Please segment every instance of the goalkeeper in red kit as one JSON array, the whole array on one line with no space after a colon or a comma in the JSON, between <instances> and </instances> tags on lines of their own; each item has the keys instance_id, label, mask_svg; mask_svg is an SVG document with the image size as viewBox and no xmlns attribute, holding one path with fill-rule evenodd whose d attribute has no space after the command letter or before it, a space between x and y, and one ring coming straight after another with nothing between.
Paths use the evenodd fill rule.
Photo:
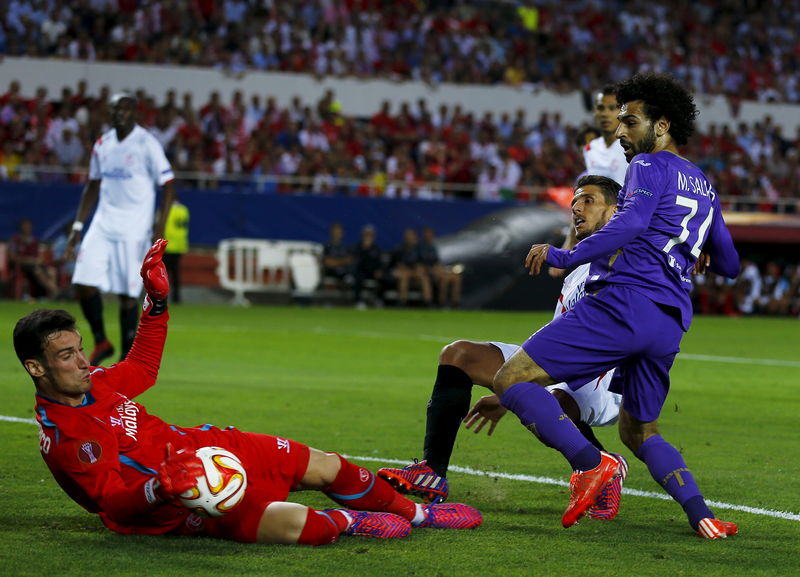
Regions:
<instances>
[{"instance_id":1,"label":"goalkeeper in red kit","mask_svg":"<svg viewBox=\"0 0 800 577\"><path fill-rule=\"evenodd\" d=\"M285 438L208 426L188 428L167 424L133 399L156 383L167 332L169 282L161 259L167 242L159 239L146 255L141 271L146 294L141 320L133 347L124 360L110 367L89 366L73 316L64 310L36 310L19 320L13 332L15 352L35 384L41 455L58 483L72 499L90 512L98 514L108 529L125 534L203 535L245 542L321 545L335 542L341 534L385 538L406 536L413 527L474 528L483 521L478 510L463 504L421 505L397 493L388 483L335 453L324 452ZM178 501L179 495L195 486L204 469L194 451L205 446L219 446L237 455L247 472L247 485L242 503L222 517L200 517ZM320 490L344 508L317 510L286 500L290 491Z\"/></svg>"}]
</instances>

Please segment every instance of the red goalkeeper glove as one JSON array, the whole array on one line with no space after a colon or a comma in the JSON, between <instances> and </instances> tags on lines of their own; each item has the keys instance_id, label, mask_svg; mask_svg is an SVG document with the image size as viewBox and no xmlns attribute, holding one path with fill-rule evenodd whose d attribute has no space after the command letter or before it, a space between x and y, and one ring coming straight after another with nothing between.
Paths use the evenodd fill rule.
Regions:
<instances>
[{"instance_id":1,"label":"red goalkeeper glove","mask_svg":"<svg viewBox=\"0 0 800 577\"><path fill-rule=\"evenodd\" d=\"M162 261L162 257L168 241L164 239L158 239L150 249L146 255L142 265L140 273L142 277L145 290L148 296L153 300L165 300L169 293L169 282L165 266Z\"/></svg>"},{"instance_id":2,"label":"red goalkeeper glove","mask_svg":"<svg viewBox=\"0 0 800 577\"><path fill-rule=\"evenodd\" d=\"M172 453L172 445L168 443L166 457L160 466L156 477L157 483L155 491L162 501L170 501L176 499L183 493L197 486L197 477L201 477L204 473L203 465L193 449L182 449L176 453Z\"/></svg>"}]
</instances>

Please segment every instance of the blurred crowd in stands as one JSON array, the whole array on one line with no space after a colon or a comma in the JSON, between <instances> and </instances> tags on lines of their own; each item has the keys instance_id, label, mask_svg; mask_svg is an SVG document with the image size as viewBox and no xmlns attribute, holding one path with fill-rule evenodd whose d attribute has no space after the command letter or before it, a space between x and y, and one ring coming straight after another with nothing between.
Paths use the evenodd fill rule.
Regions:
<instances>
[{"instance_id":1,"label":"blurred crowd in stands","mask_svg":"<svg viewBox=\"0 0 800 577\"><path fill-rule=\"evenodd\" d=\"M727 100L733 112L741 99L800 103L800 56L795 33L800 27L800 1L729 0L576 0L564 3L553 0L299 0L291 2L272 0L1 0L0 54L218 67L234 75L251 70L272 70L328 76L410 79L432 83L507 84L587 93L642 69L668 71L699 92ZM369 118L344 117L333 93L314 103L297 99L283 109L268 94L194 103L190 94L170 93L162 103L140 90L139 122L158 136L177 170L207 177L269 180L263 189L428 198L526 199L539 197L543 188L570 186L581 165L580 150L592 128L567 123L557 114L544 112L536 119L523 113L477 116L455 104L431 110L424 100L393 108L389 103ZM0 99L0 178L41 178L16 167L49 165L71 168L86 164L92 143L108 125L107 91L91 95L82 81L56 95L41 89L24 97L12 84ZM796 204L781 199L800 199L800 130L785 134L779 120L766 117L761 122L709 127L685 152L703 168L724 196L757 199L736 207L797 211Z\"/></svg>"},{"instance_id":2,"label":"blurred crowd in stands","mask_svg":"<svg viewBox=\"0 0 800 577\"><path fill-rule=\"evenodd\" d=\"M741 265L741 271L736 280L726 279L713 274L698 275L694 276L694 289L692 294L695 311L701 314L718 314L730 316L747 315L790 315L796 317L800 316L800 263L791 264L783 260L770 260L759 262L749 258L743 258Z\"/></svg>"},{"instance_id":3,"label":"blurred crowd in stands","mask_svg":"<svg viewBox=\"0 0 800 577\"><path fill-rule=\"evenodd\" d=\"M229 181L259 183L260 188L285 192L429 198L455 197L488 200L533 199L549 187L569 187L584 167L580 148L598 133L589 124L569 125L556 113L542 112L538 118L527 118L525 112L476 115L456 105L430 108L424 99L394 108L387 100L378 112L365 118L343 116L335 94L329 90L318 102L309 103L296 96L288 107L280 107L269 94L246 97L239 91L227 102L214 92L207 102L194 102L191 94L171 91L161 103L143 90L138 90L138 122L157 136L177 172L190 173L189 187L199 179L212 180L215 185ZM57 96L40 87L33 95L22 95L18 82L12 81L0 98L0 179L81 180L94 140L109 128L108 88L91 95L84 80L63 88ZM780 123L767 116L761 122L711 127L693 140L684 152L704 169L723 196L750 199L736 208L796 212L800 191L800 133L784 135ZM62 166L67 174L31 173L31 167Z\"/></svg>"},{"instance_id":4,"label":"blurred crowd in stands","mask_svg":"<svg viewBox=\"0 0 800 577\"><path fill-rule=\"evenodd\" d=\"M426 83L499 84L586 94L641 70L668 71L699 93L727 101L734 119L740 100L800 104L800 0L291 0L0 0L0 55L81 60L205 66L236 76L255 70ZM334 92L313 103L297 97L285 108L269 95L235 95L225 102L216 93L206 102L195 102L191 94L172 91L160 102L143 89L138 91L138 121L159 139L185 186L253 186L265 191L423 198L472 198L484 201L539 198L550 187L570 187L583 167L581 148L599 132L588 123L574 125L552 112L477 115L454 104L432 108L425 100L385 106L367 117L345 116ZM83 182L93 141L109 128L108 88L92 94L83 80L54 94L41 87L33 94L23 94L17 81L0 90L0 179ZM778 118L765 117L759 122L712 126L690 142L684 153L700 165L732 208L800 212L800 129L787 135ZM416 290L423 304L459 306L460 275L433 262L410 264L411 248L400 246L371 271L363 241L343 252L339 274L326 265L326 275L353 291L357 303L370 288L379 302L386 286L396 287L400 305ZM694 296L697 312L716 314L800 314L800 265L781 261L745 262L738 280L727 282L713 275L696 276ZM53 279L65 285L59 256L46 262L23 229L10 247L9 263L24 275L34 294L53 297Z\"/></svg>"},{"instance_id":5,"label":"blurred crowd in stands","mask_svg":"<svg viewBox=\"0 0 800 577\"><path fill-rule=\"evenodd\" d=\"M770 102L799 102L797 32L800 27L800 4L793 0L409 0L6 0L0 35L0 54L207 66L238 74L254 69L306 73L320 76L383 77L399 80L413 79L434 84L443 82L540 86L559 91L586 90L623 79L645 68L671 72L698 92L729 98L733 107L740 98Z\"/></svg>"}]
</instances>

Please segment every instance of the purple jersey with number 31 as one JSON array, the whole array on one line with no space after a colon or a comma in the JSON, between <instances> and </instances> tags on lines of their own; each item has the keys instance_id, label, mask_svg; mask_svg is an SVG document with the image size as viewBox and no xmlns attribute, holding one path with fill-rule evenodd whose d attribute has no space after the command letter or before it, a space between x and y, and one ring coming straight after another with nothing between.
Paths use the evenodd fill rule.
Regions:
<instances>
[{"instance_id":1,"label":"purple jersey with number 31","mask_svg":"<svg viewBox=\"0 0 800 577\"><path fill-rule=\"evenodd\" d=\"M619 194L616 214L602 229L580 242L570 251L549 247L547 263L558 268L571 268L585 262L592 262L586 285L587 294L608 284L626 286L643 294L655 302L679 309L683 330L688 330L692 316L690 296L692 270L702 250L711 256L710 271L732 278L738 274L739 258L721 214L719 196L700 169L689 161L666 150L652 154L639 154L633 158L628 168L624 185Z\"/></svg>"}]
</instances>

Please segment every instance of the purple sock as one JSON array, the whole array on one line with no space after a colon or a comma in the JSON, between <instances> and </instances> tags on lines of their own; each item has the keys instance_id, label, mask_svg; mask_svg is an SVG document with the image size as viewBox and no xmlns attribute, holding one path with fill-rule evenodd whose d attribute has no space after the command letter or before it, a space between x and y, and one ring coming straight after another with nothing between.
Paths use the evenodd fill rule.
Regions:
<instances>
[{"instance_id":1,"label":"purple sock","mask_svg":"<svg viewBox=\"0 0 800 577\"><path fill-rule=\"evenodd\" d=\"M646 464L652 476L683 508L693 529L697 530L699 521L706 517L714 518L714 515L708 507L692 475L679 452L659 435L654 435L646 440L636 452L636 456Z\"/></svg>"},{"instance_id":2,"label":"purple sock","mask_svg":"<svg viewBox=\"0 0 800 577\"><path fill-rule=\"evenodd\" d=\"M564 413L555 397L546 389L534 383L523 382L515 384L505 391L500 400L502 405L516 414L524 426L540 438L543 443L561 452L570 463L573 469L584 471L592 469L599 465L601 459L599 450L590 443L579 431L572 421Z\"/></svg>"}]
</instances>

